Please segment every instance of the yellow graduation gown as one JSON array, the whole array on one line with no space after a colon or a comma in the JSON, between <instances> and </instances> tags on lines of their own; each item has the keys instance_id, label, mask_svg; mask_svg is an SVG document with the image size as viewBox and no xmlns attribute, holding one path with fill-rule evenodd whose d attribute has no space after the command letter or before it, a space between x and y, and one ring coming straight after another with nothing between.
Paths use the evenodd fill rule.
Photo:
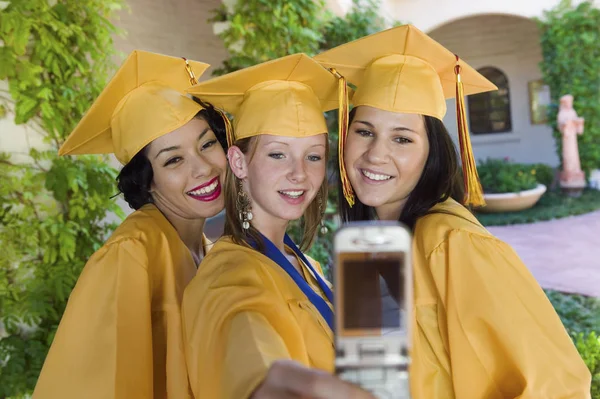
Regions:
<instances>
[{"instance_id":1,"label":"yellow graduation gown","mask_svg":"<svg viewBox=\"0 0 600 399\"><path fill-rule=\"evenodd\" d=\"M190 252L174 228L154 205L148 204L131 214L114 232L107 242L87 262L72 293L36 386L33 399L75 399L190 398L182 339L180 306L184 288L195 275L196 267Z\"/></svg>"},{"instance_id":2,"label":"yellow graduation gown","mask_svg":"<svg viewBox=\"0 0 600 399\"><path fill-rule=\"evenodd\" d=\"M272 362L282 359L292 359L306 366L332 371L334 364L333 334L330 328L317 310L282 268L270 259L255 250L235 244L226 236L215 243L210 252L201 263L197 274L184 293L182 311L186 357L190 382L196 399L247 399L265 377ZM308 269L303 265L305 278L311 287L327 301ZM316 262L309 260L320 274L321 270Z\"/></svg>"},{"instance_id":3,"label":"yellow graduation gown","mask_svg":"<svg viewBox=\"0 0 600 399\"><path fill-rule=\"evenodd\" d=\"M468 210L450 199L432 208L433 214L422 217L415 226L414 239L414 268L415 290L412 360L410 379L413 398L418 399L456 398L461 399L498 399L502 398L543 399L590 398L591 376L545 294L511 247L491 235Z\"/></svg>"}]
</instances>

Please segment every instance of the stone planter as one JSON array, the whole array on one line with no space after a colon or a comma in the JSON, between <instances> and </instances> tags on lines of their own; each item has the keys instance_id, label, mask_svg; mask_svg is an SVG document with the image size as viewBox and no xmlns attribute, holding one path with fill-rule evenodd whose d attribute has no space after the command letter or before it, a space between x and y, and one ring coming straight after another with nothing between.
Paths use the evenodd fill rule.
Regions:
<instances>
[{"instance_id":1,"label":"stone planter","mask_svg":"<svg viewBox=\"0 0 600 399\"><path fill-rule=\"evenodd\" d=\"M516 212L531 208L535 205L546 191L546 186L542 184L538 184L536 188L515 193L501 193L489 194L483 193L487 206L477 209L478 212L483 213Z\"/></svg>"}]
</instances>

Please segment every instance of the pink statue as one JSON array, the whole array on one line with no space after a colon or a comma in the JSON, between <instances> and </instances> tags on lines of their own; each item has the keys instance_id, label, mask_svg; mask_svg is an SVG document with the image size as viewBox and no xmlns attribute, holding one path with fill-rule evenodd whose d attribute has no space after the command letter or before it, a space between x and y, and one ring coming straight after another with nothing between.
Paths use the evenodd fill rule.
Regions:
<instances>
[{"instance_id":1,"label":"pink statue","mask_svg":"<svg viewBox=\"0 0 600 399\"><path fill-rule=\"evenodd\" d=\"M573 96L569 94L560 97L560 104L557 119L558 127L562 135L562 142L563 168L560 174L560 186L564 189L574 194L580 194L586 184L585 174L581 169L577 139L577 135L583 134L584 128L584 118L579 117L573 107Z\"/></svg>"}]
</instances>

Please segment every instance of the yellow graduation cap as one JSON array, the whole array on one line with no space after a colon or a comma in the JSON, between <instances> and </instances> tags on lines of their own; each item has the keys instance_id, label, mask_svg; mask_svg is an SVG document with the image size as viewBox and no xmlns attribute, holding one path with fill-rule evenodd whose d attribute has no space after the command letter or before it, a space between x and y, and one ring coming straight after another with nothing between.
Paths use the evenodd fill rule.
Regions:
<instances>
[{"instance_id":1,"label":"yellow graduation cap","mask_svg":"<svg viewBox=\"0 0 600 399\"><path fill-rule=\"evenodd\" d=\"M136 153L153 140L186 124L203 108L185 94L184 90L197 82L196 77L201 75L210 66L207 64L138 50L134 50L129 56L84 116L59 150L59 155L113 153L122 164L128 163Z\"/></svg>"},{"instance_id":2,"label":"yellow graduation cap","mask_svg":"<svg viewBox=\"0 0 600 399\"><path fill-rule=\"evenodd\" d=\"M414 113L435 117L441 120L446 112L446 99L456 97L459 138L465 188L465 204L484 205L483 196L471 147L464 106L464 95L474 94L498 89L496 86L450 51L412 25L404 25L373 34L324 52L314 58L326 67L333 68L358 87L351 102L356 106L365 105L393 112ZM354 196L346 174L344 164L340 161L340 169L345 196L351 207L354 202ZM340 145L343 151L345 137L340 136Z\"/></svg>"},{"instance_id":3,"label":"yellow graduation cap","mask_svg":"<svg viewBox=\"0 0 600 399\"><path fill-rule=\"evenodd\" d=\"M228 144L231 145L237 140L263 134L293 137L303 137L327 133L327 128L323 113L339 106L338 88L344 88L341 92L345 94L346 81L335 76L307 55L299 53L263 63L200 83L188 89L187 92L224 110L233 115L233 130L228 127Z\"/></svg>"}]
</instances>

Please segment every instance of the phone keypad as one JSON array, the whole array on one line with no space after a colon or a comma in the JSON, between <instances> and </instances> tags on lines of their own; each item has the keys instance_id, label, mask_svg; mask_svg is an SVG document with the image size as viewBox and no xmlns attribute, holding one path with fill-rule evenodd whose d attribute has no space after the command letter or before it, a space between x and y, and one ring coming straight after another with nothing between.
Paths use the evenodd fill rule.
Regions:
<instances>
[{"instance_id":1,"label":"phone keypad","mask_svg":"<svg viewBox=\"0 0 600 399\"><path fill-rule=\"evenodd\" d=\"M393 368L359 368L357 369L345 370L342 372L337 372L339 376L346 381L353 383L372 393L379 399L410 399L410 394L407 373Z\"/></svg>"}]
</instances>

